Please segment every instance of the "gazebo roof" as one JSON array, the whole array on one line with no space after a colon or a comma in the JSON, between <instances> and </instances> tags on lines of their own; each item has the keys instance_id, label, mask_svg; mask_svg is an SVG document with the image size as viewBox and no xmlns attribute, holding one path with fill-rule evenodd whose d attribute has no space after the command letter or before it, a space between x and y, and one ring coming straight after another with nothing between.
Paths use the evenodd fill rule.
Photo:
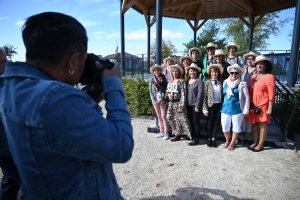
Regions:
<instances>
[{"instance_id":1,"label":"gazebo roof","mask_svg":"<svg viewBox=\"0 0 300 200\"><path fill-rule=\"evenodd\" d=\"M267 13L289 8L296 7L296 0L162 0L162 15L165 17L177 18L189 20L203 20L219 18L237 17L241 17L255 15L264 15ZM122 10L124 14L130 7L142 14L150 13L151 15L155 15L156 11L156 0L123 0Z\"/></svg>"}]
</instances>

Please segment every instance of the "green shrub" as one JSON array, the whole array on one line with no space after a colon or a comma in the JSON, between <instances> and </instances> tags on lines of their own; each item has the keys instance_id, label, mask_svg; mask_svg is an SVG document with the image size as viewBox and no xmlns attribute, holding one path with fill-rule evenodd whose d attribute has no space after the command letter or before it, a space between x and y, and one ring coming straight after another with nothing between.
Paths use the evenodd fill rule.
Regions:
<instances>
[{"instance_id":1,"label":"green shrub","mask_svg":"<svg viewBox=\"0 0 300 200\"><path fill-rule=\"evenodd\" d=\"M298 106L295 111L294 115L288 129L292 132L296 134L300 134L300 89L298 89L293 91L294 93L294 94L298 100Z\"/></svg>"},{"instance_id":2,"label":"green shrub","mask_svg":"<svg viewBox=\"0 0 300 200\"><path fill-rule=\"evenodd\" d=\"M126 94L126 102L130 110L133 114L140 115L154 115L154 110L150 99L148 82L142 79L133 79L123 78L124 89Z\"/></svg>"}]
</instances>

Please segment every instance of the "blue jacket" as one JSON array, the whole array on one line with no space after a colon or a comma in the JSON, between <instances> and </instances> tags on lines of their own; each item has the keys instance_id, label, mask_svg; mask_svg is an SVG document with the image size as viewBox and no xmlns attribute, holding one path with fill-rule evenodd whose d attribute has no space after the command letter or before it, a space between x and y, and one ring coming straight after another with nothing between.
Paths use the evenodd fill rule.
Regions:
<instances>
[{"instance_id":1,"label":"blue jacket","mask_svg":"<svg viewBox=\"0 0 300 200\"><path fill-rule=\"evenodd\" d=\"M2 76L5 85L0 98L0 105L1 117L6 131L8 142L22 181L22 189L26 199L53 199L57 200L78 199L82 200L91 199L122 199L120 192L112 167L112 163L125 163L131 158L133 149L133 132L130 115L125 102L125 96L121 80L116 77L108 77L103 79L103 92L106 103L107 115L106 120L102 115L101 107L92 100L88 95L74 87L52 79L41 71L25 63L8 63L5 73Z\"/></svg>"},{"instance_id":2,"label":"blue jacket","mask_svg":"<svg viewBox=\"0 0 300 200\"><path fill-rule=\"evenodd\" d=\"M12 156L11 155L8 144L6 136L4 131L4 127L0 118L0 157L8 156ZM0 79L0 95L2 90L2 89L4 85L2 79Z\"/></svg>"}]
</instances>

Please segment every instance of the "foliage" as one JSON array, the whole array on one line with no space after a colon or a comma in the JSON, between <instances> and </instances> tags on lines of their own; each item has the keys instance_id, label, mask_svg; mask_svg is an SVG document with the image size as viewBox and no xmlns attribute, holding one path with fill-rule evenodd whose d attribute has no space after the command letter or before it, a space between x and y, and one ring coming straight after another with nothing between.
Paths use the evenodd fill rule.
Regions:
<instances>
[{"instance_id":1,"label":"foliage","mask_svg":"<svg viewBox=\"0 0 300 200\"><path fill-rule=\"evenodd\" d=\"M126 94L126 102L129 108L134 114L139 115L154 115L154 111L153 107L151 103L149 92L149 83L146 81L142 79L131 79L123 78L124 89Z\"/></svg>"},{"instance_id":2,"label":"foliage","mask_svg":"<svg viewBox=\"0 0 300 200\"><path fill-rule=\"evenodd\" d=\"M169 56L174 57L176 52L177 52L177 50L170 40L166 41L163 38L162 40L162 48L161 57L161 61L163 61L163 59ZM150 51L151 59L156 60L155 57L156 59L156 40L153 40L155 41L151 44L150 49ZM157 64L159 64L158 62Z\"/></svg>"},{"instance_id":3,"label":"foliage","mask_svg":"<svg viewBox=\"0 0 300 200\"><path fill-rule=\"evenodd\" d=\"M196 47L200 48L202 52L202 53L201 57L205 56L206 50L206 48L205 48L209 42L212 42L218 45L217 49L221 49L226 45L225 42L226 39L224 38L219 38L220 26L217 22L219 21L215 20L208 20L204 26L204 28L199 34L196 38ZM193 42L193 40L191 40L187 43L183 43L187 50L193 47L194 47Z\"/></svg>"},{"instance_id":4,"label":"foliage","mask_svg":"<svg viewBox=\"0 0 300 200\"><path fill-rule=\"evenodd\" d=\"M273 64L273 67L272 74L277 75L286 75L286 71L284 67L281 63L277 62L276 64Z\"/></svg>"},{"instance_id":5,"label":"foliage","mask_svg":"<svg viewBox=\"0 0 300 200\"><path fill-rule=\"evenodd\" d=\"M298 88L293 91L298 101L298 107L296 109L293 117L289 127L289 131L290 131L296 134L300 134L300 125L299 127L300 121L300 89Z\"/></svg>"},{"instance_id":6,"label":"foliage","mask_svg":"<svg viewBox=\"0 0 300 200\"><path fill-rule=\"evenodd\" d=\"M12 57L17 54L17 50L16 52L17 47L15 47L12 45L6 44L1 47L5 52L6 56L8 56L11 61L11 57Z\"/></svg>"},{"instance_id":7,"label":"foliage","mask_svg":"<svg viewBox=\"0 0 300 200\"><path fill-rule=\"evenodd\" d=\"M277 36L280 32L291 19L289 18L280 18L278 11L266 14L259 22L258 25L254 28L253 35L252 49L261 50L265 50L268 45L269 45L268 41L271 35ZM235 41L240 47L238 53L242 55L248 52L249 43L250 39L250 29L241 19L237 18L229 18L225 19L220 19L220 23L225 25L224 31L227 36L229 40L228 42ZM254 22L260 17L258 16L254 17ZM249 18L245 17L244 19L249 22Z\"/></svg>"}]
</instances>

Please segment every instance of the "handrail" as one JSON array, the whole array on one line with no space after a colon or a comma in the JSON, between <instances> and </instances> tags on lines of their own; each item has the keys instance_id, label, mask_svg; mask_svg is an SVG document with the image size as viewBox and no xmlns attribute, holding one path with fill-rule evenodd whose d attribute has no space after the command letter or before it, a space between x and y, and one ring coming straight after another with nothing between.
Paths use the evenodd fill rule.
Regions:
<instances>
[{"instance_id":1,"label":"handrail","mask_svg":"<svg viewBox=\"0 0 300 200\"><path fill-rule=\"evenodd\" d=\"M298 105L299 101L298 100L288 87L283 84L275 77L276 79L276 97L273 108L274 112L273 111L271 115L275 122L278 126L282 132L282 141L286 141L285 140L287 133L288 128L291 122ZM289 113L290 108L291 109L291 113Z\"/></svg>"}]
</instances>

